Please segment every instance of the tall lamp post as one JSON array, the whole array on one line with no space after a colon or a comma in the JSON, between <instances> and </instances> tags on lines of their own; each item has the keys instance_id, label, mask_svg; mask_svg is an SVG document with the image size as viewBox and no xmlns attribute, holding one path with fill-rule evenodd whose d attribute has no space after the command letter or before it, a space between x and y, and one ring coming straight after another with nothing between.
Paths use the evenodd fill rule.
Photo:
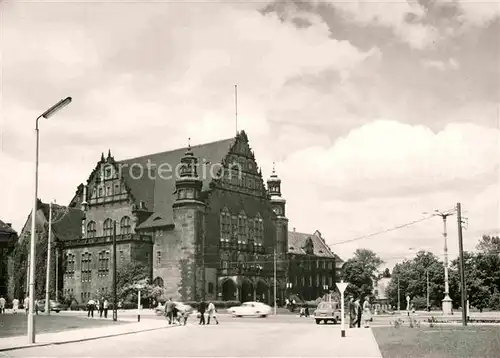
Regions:
<instances>
[{"instance_id":1,"label":"tall lamp post","mask_svg":"<svg viewBox=\"0 0 500 358\"><path fill-rule=\"evenodd\" d=\"M447 234L447 229L446 225L447 221L447 217L455 214L452 212L447 212L443 213L436 209L434 215L442 217L443 222L443 226L444 248L444 258L445 288L444 297L442 301L442 309L444 315L450 315L452 311L452 300L449 295L449 285L448 262L448 257Z\"/></svg>"},{"instance_id":2,"label":"tall lamp post","mask_svg":"<svg viewBox=\"0 0 500 358\"><path fill-rule=\"evenodd\" d=\"M35 257L36 227L36 219L38 195L38 172L39 150L39 127L38 123L40 118L44 118L47 119L54 115L58 111L71 103L72 99L70 96L60 101L36 118L35 135L36 133L35 174L35 178L34 203L32 213L31 238L30 243L30 254L29 277L29 306L27 330L28 339L28 343L31 344L35 343L34 307L35 299L34 300L35 290Z\"/></svg>"}]
</instances>

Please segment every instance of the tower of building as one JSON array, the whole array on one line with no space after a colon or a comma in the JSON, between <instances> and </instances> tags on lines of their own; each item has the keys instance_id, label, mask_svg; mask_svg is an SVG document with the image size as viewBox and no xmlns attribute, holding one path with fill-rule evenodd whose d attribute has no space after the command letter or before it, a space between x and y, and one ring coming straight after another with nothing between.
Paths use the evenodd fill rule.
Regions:
<instances>
[{"instance_id":1,"label":"tower of building","mask_svg":"<svg viewBox=\"0 0 500 358\"><path fill-rule=\"evenodd\" d=\"M286 264L288 245L288 219L286 216L286 200L282 197L281 186L281 180L276 173L274 162L272 173L267 182L270 201L273 210L275 214L275 218L274 218L276 229L276 250L278 261L277 267L279 271L284 272L287 268Z\"/></svg>"},{"instance_id":2,"label":"tower of building","mask_svg":"<svg viewBox=\"0 0 500 358\"><path fill-rule=\"evenodd\" d=\"M205 294L204 246L204 217L206 205L201 198L201 193L203 184L202 180L198 175L197 169L198 161L189 145L185 154L181 159L180 170L176 172L175 184L176 190L176 199L173 205L173 218L176 232L181 243L180 264L180 272L181 282L178 283L180 299L190 301L203 299Z\"/></svg>"}]
</instances>

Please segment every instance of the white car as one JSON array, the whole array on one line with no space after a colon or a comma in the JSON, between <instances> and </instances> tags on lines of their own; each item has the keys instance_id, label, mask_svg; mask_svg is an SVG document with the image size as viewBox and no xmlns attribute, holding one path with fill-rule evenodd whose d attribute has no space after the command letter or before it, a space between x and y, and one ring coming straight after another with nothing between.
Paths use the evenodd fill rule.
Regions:
<instances>
[{"instance_id":1,"label":"white car","mask_svg":"<svg viewBox=\"0 0 500 358\"><path fill-rule=\"evenodd\" d=\"M270 306L260 302L244 302L241 306L237 306L231 307L226 311L234 317L252 316L255 317L266 317L271 314L272 309Z\"/></svg>"}]
</instances>

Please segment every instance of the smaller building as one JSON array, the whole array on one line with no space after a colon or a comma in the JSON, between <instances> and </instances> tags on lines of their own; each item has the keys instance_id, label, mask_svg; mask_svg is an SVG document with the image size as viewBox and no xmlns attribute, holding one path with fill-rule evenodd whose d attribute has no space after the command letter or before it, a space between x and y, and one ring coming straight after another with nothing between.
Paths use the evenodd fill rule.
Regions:
<instances>
[{"instance_id":1,"label":"smaller building","mask_svg":"<svg viewBox=\"0 0 500 358\"><path fill-rule=\"evenodd\" d=\"M14 247L17 242L18 238L17 232L13 229L11 223L5 223L0 220L0 296L5 296L9 293L8 290L8 256L11 251Z\"/></svg>"},{"instance_id":2,"label":"smaller building","mask_svg":"<svg viewBox=\"0 0 500 358\"><path fill-rule=\"evenodd\" d=\"M373 294L375 298L373 307L379 311L382 310L387 310L390 308L389 305L387 294L386 292L390 282L391 282L391 278L387 277L382 277L374 282Z\"/></svg>"},{"instance_id":3,"label":"smaller building","mask_svg":"<svg viewBox=\"0 0 500 358\"><path fill-rule=\"evenodd\" d=\"M336 290L336 282L340 281L342 267L344 263L342 259L331 250L318 230L311 234L296 232L295 227L292 232L288 232L288 260L289 264L288 271L287 296L291 296L296 295L303 300L309 301L322 297L327 293Z\"/></svg>"}]
</instances>

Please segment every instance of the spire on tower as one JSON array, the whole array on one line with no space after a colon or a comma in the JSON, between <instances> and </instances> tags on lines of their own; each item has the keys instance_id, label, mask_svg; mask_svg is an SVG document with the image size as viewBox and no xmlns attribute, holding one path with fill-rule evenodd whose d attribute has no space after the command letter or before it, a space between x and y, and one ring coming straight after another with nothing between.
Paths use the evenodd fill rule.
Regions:
<instances>
[{"instance_id":1,"label":"spire on tower","mask_svg":"<svg viewBox=\"0 0 500 358\"><path fill-rule=\"evenodd\" d=\"M112 157L111 156L111 153L109 148L108 150L108 158Z\"/></svg>"}]
</instances>

